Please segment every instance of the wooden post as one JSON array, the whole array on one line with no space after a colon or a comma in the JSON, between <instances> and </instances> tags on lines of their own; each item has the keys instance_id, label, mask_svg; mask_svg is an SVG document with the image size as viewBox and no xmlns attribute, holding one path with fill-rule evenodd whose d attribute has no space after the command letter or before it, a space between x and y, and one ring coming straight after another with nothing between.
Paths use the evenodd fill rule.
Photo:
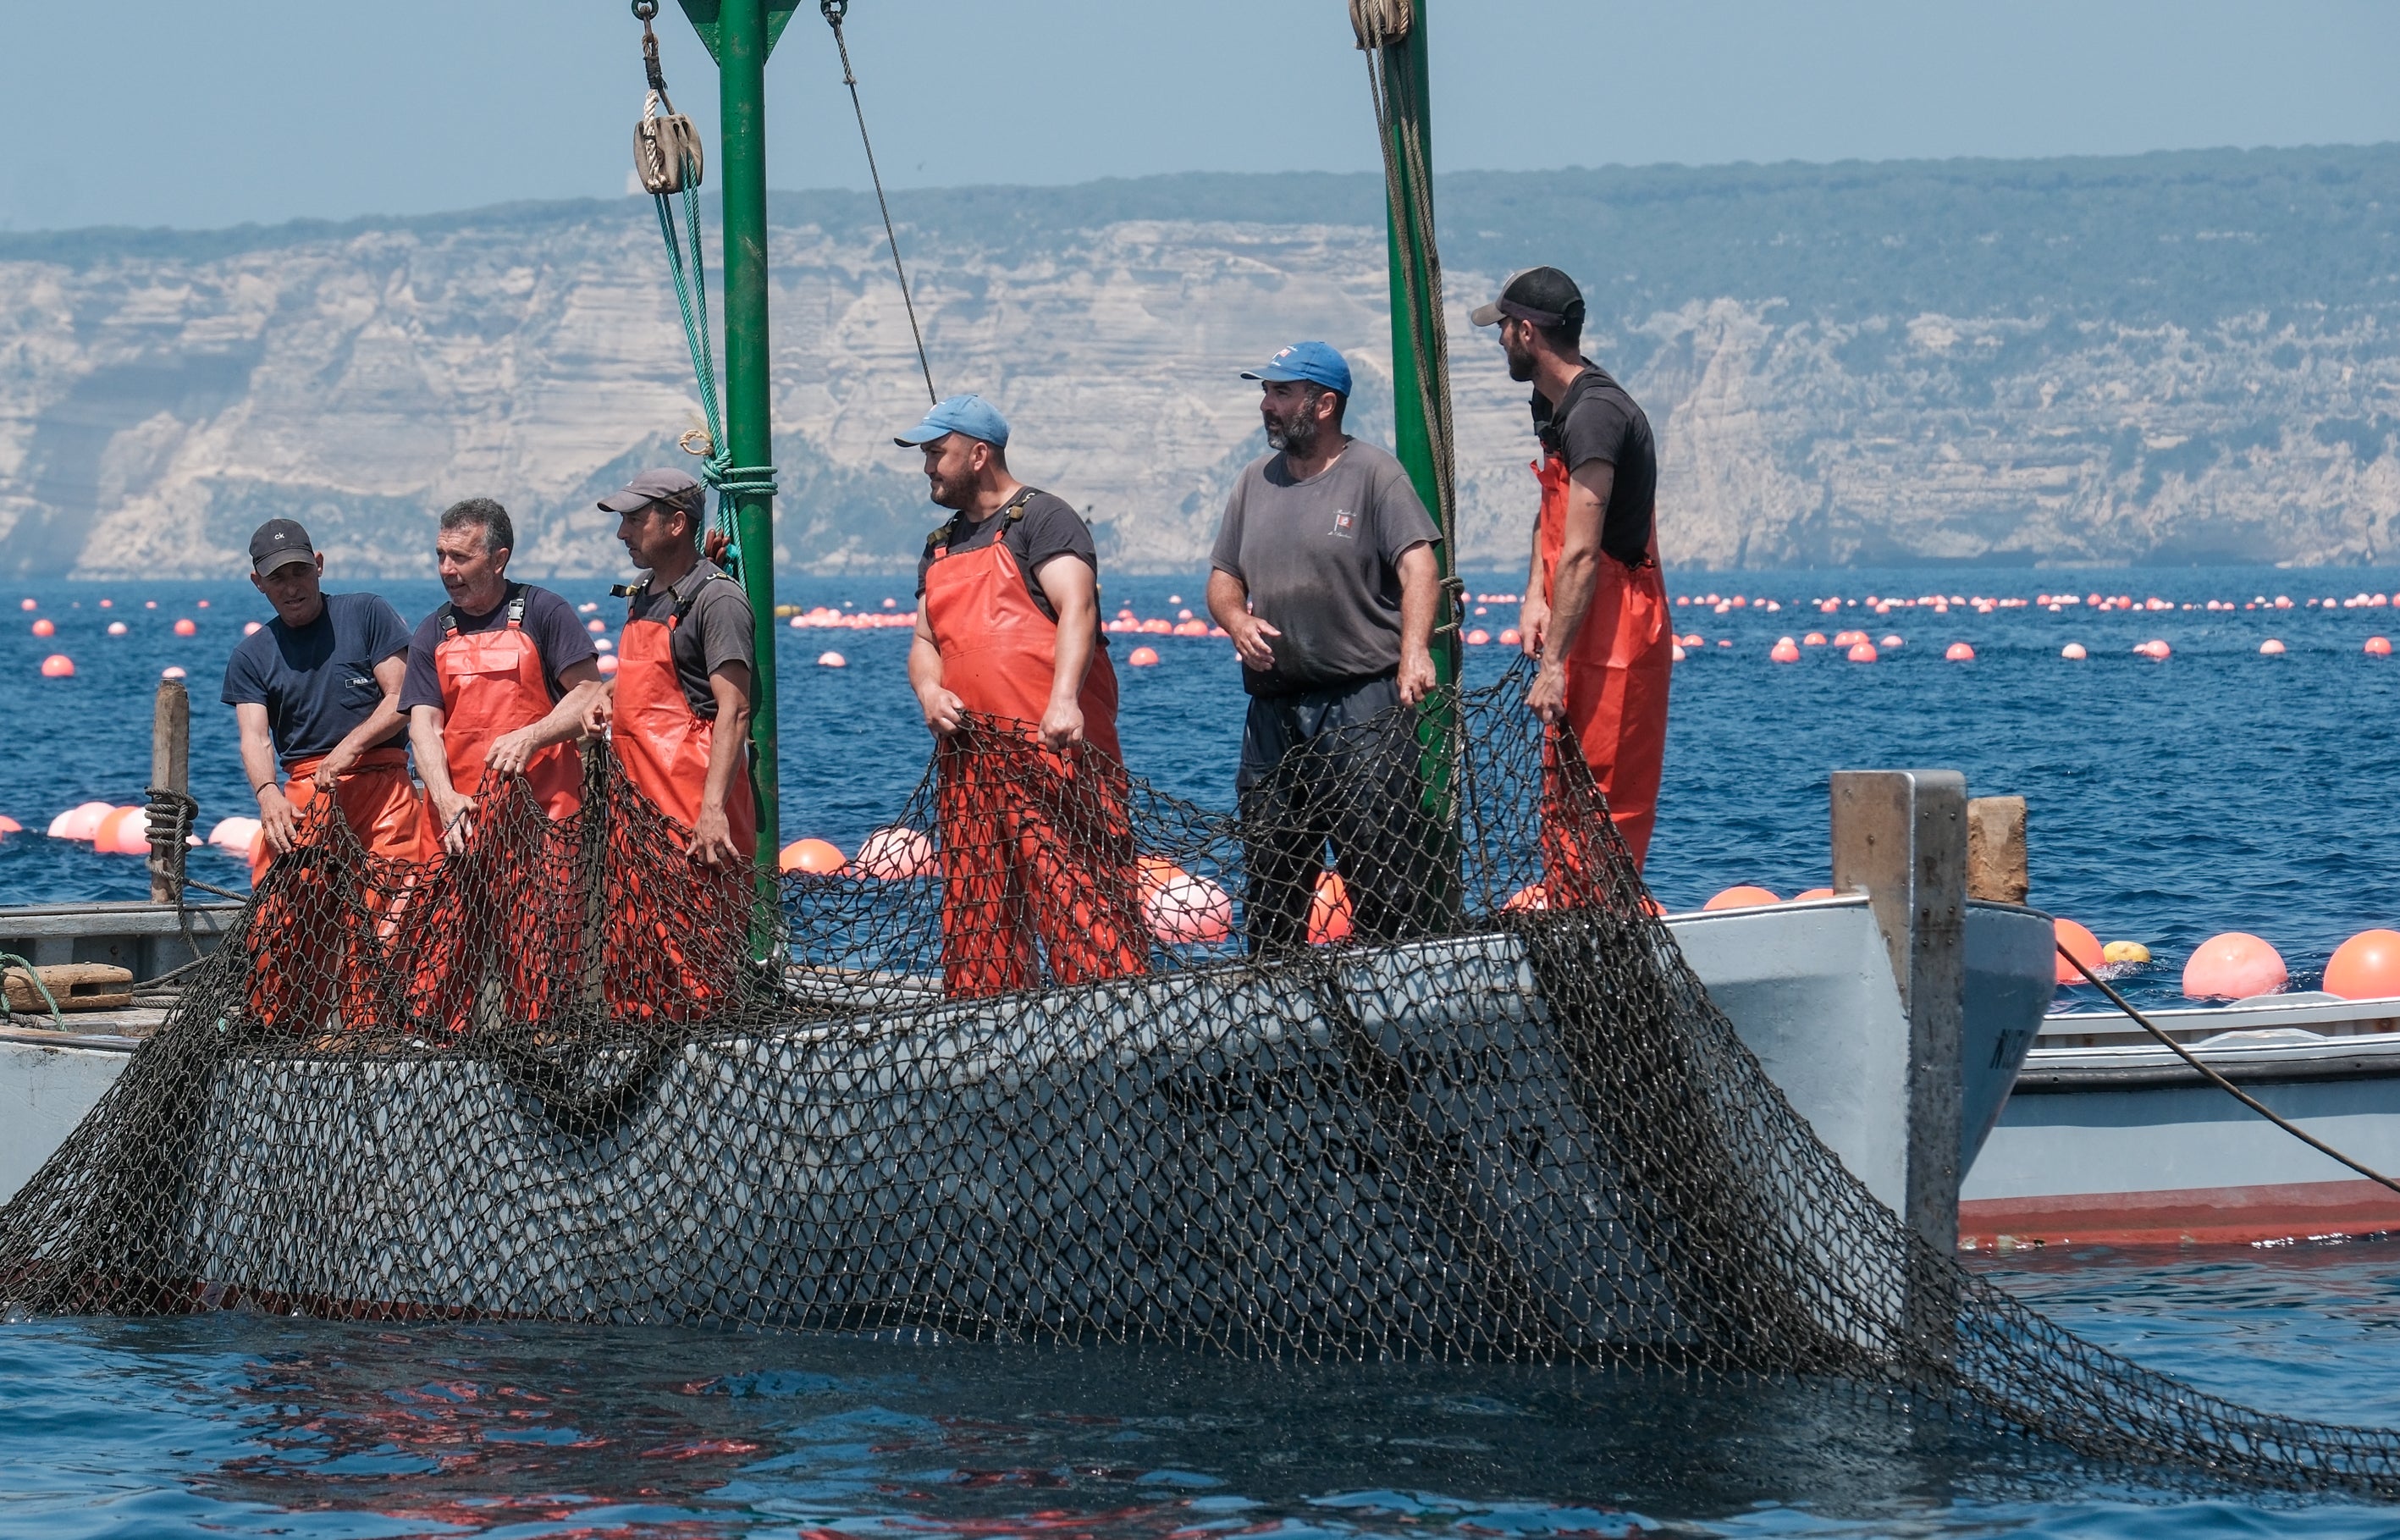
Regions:
<instances>
[{"instance_id":1,"label":"wooden post","mask_svg":"<svg viewBox=\"0 0 2400 1540\"><path fill-rule=\"evenodd\" d=\"M180 679L161 679L157 688L154 711L153 756L150 785L188 794L190 703L187 689ZM181 902L185 851L161 842L153 842L151 867L151 902L164 904Z\"/></svg>"},{"instance_id":2,"label":"wooden post","mask_svg":"<svg viewBox=\"0 0 2400 1540\"><path fill-rule=\"evenodd\" d=\"M2024 906L2029 893L2029 875L2026 847L2026 802L2022 797L1974 797L1968 802L1968 897L1974 899Z\"/></svg>"}]
</instances>

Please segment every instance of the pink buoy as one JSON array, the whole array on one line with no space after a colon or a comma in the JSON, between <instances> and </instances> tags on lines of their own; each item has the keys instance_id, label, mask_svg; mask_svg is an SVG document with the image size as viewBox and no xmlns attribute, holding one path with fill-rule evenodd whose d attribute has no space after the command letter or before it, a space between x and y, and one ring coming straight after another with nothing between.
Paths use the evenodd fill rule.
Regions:
<instances>
[{"instance_id":1,"label":"pink buoy","mask_svg":"<svg viewBox=\"0 0 2400 1540\"><path fill-rule=\"evenodd\" d=\"M187 673L184 668L178 665L170 665L162 670L161 679L173 679L180 680L187 677Z\"/></svg>"},{"instance_id":2,"label":"pink buoy","mask_svg":"<svg viewBox=\"0 0 2400 1540\"><path fill-rule=\"evenodd\" d=\"M93 839L102 821L116 811L110 803L89 800L61 813L48 826L48 837L69 840L89 841Z\"/></svg>"},{"instance_id":3,"label":"pink buoy","mask_svg":"<svg viewBox=\"0 0 2400 1540\"><path fill-rule=\"evenodd\" d=\"M1861 640L1849 647L1846 654L1847 661L1855 663L1872 663L1877 661L1878 654L1875 646L1868 641Z\"/></svg>"},{"instance_id":4,"label":"pink buoy","mask_svg":"<svg viewBox=\"0 0 2400 1540\"><path fill-rule=\"evenodd\" d=\"M838 651L829 650L821 654L817 661L817 665L822 668L830 668L839 669L847 667L847 659Z\"/></svg>"},{"instance_id":5,"label":"pink buoy","mask_svg":"<svg viewBox=\"0 0 2400 1540\"><path fill-rule=\"evenodd\" d=\"M2400 996L2400 934L2388 929L2372 929L2350 937L2336 950L2326 967L2321 987L2326 991L2349 1000L2383 999Z\"/></svg>"},{"instance_id":6,"label":"pink buoy","mask_svg":"<svg viewBox=\"0 0 2400 1540\"><path fill-rule=\"evenodd\" d=\"M595 634L604 634L607 629L607 622L595 618L587 622L587 632Z\"/></svg>"},{"instance_id":7,"label":"pink buoy","mask_svg":"<svg viewBox=\"0 0 2400 1540\"><path fill-rule=\"evenodd\" d=\"M172 631L177 636L189 637L197 634L197 622L189 618L179 618L173 624Z\"/></svg>"},{"instance_id":8,"label":"pink buoy","mask_svg":"<svg viewBox=\"0 0 2400 1540\"><path fill-rule=\"evenodd\" d=\"M2231 932L2214 936L2194 950L2183 972L2184 995L2193 999L2240 999L2280 991L2289 978L2284 960L2270 944L2248 933Z\"/></svg>"},{"instance_id":9,"label":"pink buoy","mask_svg":"<svg viewBox=\"0 0 2400 1540\"><path fill-rule=\"evenodd\" d=\"M1134 648L1128 656L1126 661L1128 667L1140 668L1156 666L1159 661L1159 654L1152 647L1145 646Z\"/></svg>"},{"instance_id":10,"label":"pink buoy","mask_svg":"<svg viewBox=\"0 0 2400 1540\"><path fill-rule=\"evenodd\" d=\"M46 678L58 678L72 677L75 671L74 661L64 654L53 654L44 659L39 666L39 674Z\"/></svg>"},{"instance_id":11,"label":"pink buoy","mask_svg":"<svg viewBox=\"0 0 2400 1540\"><path fill-rule=\"evenodd\" d=\"M106 628L106 634L113 637L127 635L129 628L124 621L111 621Z\"/></svg>"},{"instance_id":12,"label":"pink buoy","mask_svg":"<svg viewBox=\"0 0 2400 1540\"><path fill-rule=\"evenodd\" d=\"M1971 646L1962 641L1948 645L1943 655L1945 661L1973 661L1976 656Z\"/></svg>"},{"instance_id":13,"label":"pink buoy","mask_svg":"<svg viewBox=\"0 0 2400 1540\"><path fill-rule=\"evenodd\" d=\"M597 667L602 675L613 675L618 673L620 666L620 660L612 653L604 653L597 657Z\"/></svg>"},{"instance_id":14,"label":"pink buoy","mask_svg":"<svg viewBox=\"0 0 2400 1540\"><path fill-rule=\"evenodd\" d=\"M1498 637L1499 644L1505 647L1518 647L1522 645L1522 634L1517 627L1503 628Z\"/></svg>"},{"instance_id":15,"label":"pink buoy","mask_svg":"<svg viewBox=\"0 0 2400 1540\"><path fill-rule=\"evenodd\" d=\"M920 831L893 825L871 831L861 846L854 866L864 876L884 880L902 880L923 875L934 866L934 851L931 839Z\"/></svg>"},{"instance_id":16,"label":"pink buoy","mask_svg":"<svg viewBox=\"0 0 2400 1540\"><path fill-rule=\"evenodd\" d=\"M262 627L261 622L253 620L245 622L243 629L243 633L245 636L256 634Z\"/></svg>"},{"instance_id":17,"label":"pink buoy","mask_svg":"<svg viewBox=\"0 0 2400 1540\"><path fill-rule=\"evenodd\" d=\"M2070 661L2082 661L2088 658L2088 651L2081 643L2068 643L2062 648L2061 658Z\"/></svg>"},{"instance_id":18,"label":"pink buoy","mask_svg":"<svg viewBox=\"0 0 2400 1540\"><path fill-rule=\"evenodd\" d=\"M605 655L614 651L613 642L608 638L602 636L593 639L593 644L596 653Z\"/></svg>"},{"instance_id":19,"label":"pink buoy","mask_svg":"<svg viewBox=\"0 0 2400 1540\"><path fill-rule=\"evenodd\" d=\"M1670 661L1679 663L1685 661L1688 657L1684 647L1678 643L1670 648Z\"/></svg>"},{"instance_id":20,"label":"pink buoy","mask_svg":"<svg viewBox=\"0 0 2400 1540\"><path fill-rule=\"evenodd\" d=\"M2369 637L2364 645L2364 653L2372 656L2390 656L2393 652L2393 647L2388 638L2379 635Z\"/></svg>"},{"instance_id":21,"label":"pink buoy","mask_svg":"<svg viewBox=\"0 0 2400 1540\"><path fill-rule=\"evenodd\" d=\"M22 832L22 826L13 819L6 815L0 815L0 835L13 834Z\"/></svg>"},{"instance_id":22,"label":"pink buoy","mask_svg":"<svg viewBox=\"0 0 2400 1540\"><path fill-rule=\"evenodd\" d=\"M236 815L224 818L212 826L207 839L208 844L239 855L247 854L264 830L258 819Z\"/></svg>"},{"instance_id":23,"label":"pink buoy","mask_svg":"<svg viewBox=\"0 0 2400 1540\"><path fill-rule=\"evenodd\" d=\"M2285 645L2276 638L2268 638L2259 645L2258 653L2265 656L2275 656L2284 655L2286 651Z\"/></svg>"},{"instance_id":24,"label":"pink buoy","mask_svg":"<svg viewBox=\"0 0 2400 1540\"><path fill-rule=\"evenodd\" d=\"M1736 885L1715 894L1704 904L1703 910L1717 910L1778 904L1781 900L1772 891L1754 885Z\"/></svg>"},{"instance_id":25,"label":"pink buoy","mask_svg":"<svg viewBox=\"0 0 2400 1540\"><path fill-rule=\"evenodd\" d=\"M1827 645L1827 639L1823 633L1817 632L1810 632L1802 638L1803 645L1807 647L1822 647Z\"/></svg>"},{"instance_id":26,"label":"pink buoy","mask_svg":"<svg viewBox=\"0 0 2400 1540\"><path fill-rule=\"evenodd\" d=\"M2171 656L2172 650L2168 644L2162 639L2153 639L2137 646L2134 650L2155 661L2165 661Z\"/></svg>"},{"instance_id":27,"label":"pink buoy","mask_svg":"<svg viewBox=\"0 0 2400 1540\"><path fill-rule=\"evenodd\" d=\"M100 822L93 838L94 848L98 852L142 855L149 853L150 846L147 838L147 813L143 806L116 809Z\"/></svg>"},{"instance_id":28,"label":"pink buoy","mask_svg":"<svg viewBox=\"0 0 2400 1540\"><path fill-rule=\"evenodd\" d=\"M1887 634L1880 641L1880 647L1886 650L1900 648L1904 645L1903 639L1897 634Z\"/></svg>"},{"instance_id":29,"label":"pink buoy","mask_svg":"<svg viewBox=\"0 0 2400 1540\"><path fill-rule=\"evenodd\" d=\"M1793 638L1786 636L1779 640L1772 647L1769 654L1771 661L1780 664L1795 663L1801 659L1800 647Z\"/></svg>"},{"instance_id":30,"label":"pink buoy","mask_svg":"<svg viewBox=\"0 0 2400 1540\"><path fill-rule=\"evenodd\" d=\"M1466 644L1472 646L1481 646L1488 645L1492 639L1489 632L1481 628L1468 630L1465 637Z\"/></svg>"},{"instance_id":31,"label":"pink buoy","mask_svg":"<svg viewBox=\"0 0 2400 1540\"><path fill-rule=\"evenodd\" d=\"M31 612L38 607L37 601L30 597L20 599L20 610Z\"/></svg>"},{"instance_id":32,"label":"pink buoy","mask_svg":"<svg viewBox=\"0 0 2400 1540\"><path fill-rule=\"evenodd\" d=\"M1234 915L1233 900L1224 889L1209 879L1188 873L1177 873L1152 887L1144 897L1144 917L1153 937L1171 945L1210 944L1224 940L1231 933Z\"/></svg>"},{"instance_id":33,"label":"pink buoy","mask_svg":"<svg viewBox=\"0 0 2400 1540\"><path fill-rule=\"evenodd\" d=\"M31 628L31 634L36 637L48 638L55 634L55 623L47 618L41 618L34 621Z\"/></svg>"}]
</instances>

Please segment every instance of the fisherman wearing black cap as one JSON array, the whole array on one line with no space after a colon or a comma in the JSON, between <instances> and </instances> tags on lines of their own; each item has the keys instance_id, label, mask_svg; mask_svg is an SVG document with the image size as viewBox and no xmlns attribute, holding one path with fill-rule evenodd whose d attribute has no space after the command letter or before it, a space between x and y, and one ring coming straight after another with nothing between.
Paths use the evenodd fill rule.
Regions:
<instances>
[{"instance_id":1,"label":"fisherman wearing black cap","mask_svg":"<svg viewBox=\"0 0 2400 1540\"><path fill-rule=\"evenodd\" d=\"M1521 620L1524 650L1541 661L1527 703L1554 731L1569 725L1607 809L1637 866L1647 853L1661 775L1673 640L1658 560L1655 513L1657 448L1646 415L1619 384L1579 351L1586 303L1571 278L1544 266L1512 275L1497 300L1472 312L1475 325L1497 325L1512 379L1533 384L1532 414L1544 457L1534 466L1542 489ZM1551 904L1563 906L1583 865L1579 852L1552 848L1572 819L1545 820ZM1553 762L1545 805L1561 795Z\"/></svg>"}]
</instances>

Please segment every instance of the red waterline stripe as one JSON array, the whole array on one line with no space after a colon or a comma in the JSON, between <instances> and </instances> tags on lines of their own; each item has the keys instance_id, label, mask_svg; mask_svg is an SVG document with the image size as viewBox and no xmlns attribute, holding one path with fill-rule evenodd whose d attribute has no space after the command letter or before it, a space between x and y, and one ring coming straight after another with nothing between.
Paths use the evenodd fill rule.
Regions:
<instances>
[{"instance_id":1,"label":"red waterline stripe","mask_svg":"<svg viewBox=\"0 0 2400 1540\"><path fill-rule=\"evenodd\" d=\"M2243 1244L2282 1239L2353 1236L2400 1231L2400 1197L2373 1181L2351 1180L1961 1201L1959 1207L1960 1247L1984 1251L2003 1245L2104 1245L2117 1247Z\"/></svg>"}]
</instances>

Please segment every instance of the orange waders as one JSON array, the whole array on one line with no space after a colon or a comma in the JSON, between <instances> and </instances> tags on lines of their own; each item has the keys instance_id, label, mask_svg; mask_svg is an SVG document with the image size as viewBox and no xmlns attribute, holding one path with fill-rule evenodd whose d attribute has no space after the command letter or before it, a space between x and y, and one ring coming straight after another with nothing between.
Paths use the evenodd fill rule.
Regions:
<instances>
[{"instance_id":1,"label":"orange waders","mask_svg":"<svg viewBox=\"0 0 2400 1540\"><path fill-rule=\"evenodd\" d=\"M581 760L571 743L552 744L534 756L524 774L547 817L530 832L511 826L509 786L496 778L486 785L485 752L496 738L540 720L552 709L544 661L521 625L525 597L512 599L503 627L472 634L458 633L454 611L445 616L446 634L433 657L444 704L444 756L455 790L478 800L466 855L447 859L427 921L414 928L419 947L413 1007L455 1033L463 1031L474 1014L476 987L487 955L500 971L506 1015L518 1022L544 1020L577 988L582 919L576 844L554 827L580 809ZM441 850L440 816L427 797L428 850Z\"/></svg>"},{"instance_id":2,"label":"orange waders","mask_svg":"<svg viewBox=\"0 0 2400 1540\"><path fill-rule=\"evenodd\" d=\"M946 991L953 997L976 997L1031 988L1037 980L1033 941L1038 934L1056 981L1071 985L1145 972L1147 935L1137 893L1126 780L1116 733L1117 683L1106 651L1097 646L1080 692L1086 743L1060 752L975 742L973 729L942 741L937 749L937 795L943 874L942 953ZM1033 601L1015 556L1002 538L954 557L939 547L927 572L923 608L943 659L943 684L973 713L1003 719L1020 738L1038 742L1035 725L1046 711L1055 668L1057 625ZM1000 516L1012 521L1021 515L1021 504Z\"/></svg>"},{"instance_id":3,"label":"orange waders","mask_svg":"<svg viewBox=\"0 0 2400 1540\"><path fill-rule=\"evenodd\" d=\"M1654 530L1645 565L1634 568L1604 552L1599 552L1593 593L1565 661L1567 715L1594 782L1637 868L1643 864L1655 823L1663 763L1673 639ZM1544 845L1550 903L1566 907L1580 872L1580 843L1571 833L1571 821L1550 815L1560 797L1554 732L1546 750ZM1549 455L1534 466L1542 489L1538 528L1542 591L1555 605L1554 576L1563 547L1569 472L1561 458Z\"/></svg>"},{"instance_id":4,"label":"orange waders","mask_svg":"<svg viewBox=\"0 0 2400 1540\"><path fill-rule=\"evenodd\" d=\"M364 849L369 863L357 891L363 913L342 913L341 884L331 871L305 868L291 873L262 896L248 934L253 960L252 1012L264 1025L297 1035L318 1030L338 1002L345 1029L355 1030L383 1025L372 984L388 966L378 923L400 877L376 868L423 860L421 795L409 776L405 751L397 744L367 750L338 782L331 801ZM290 765L283 791L304 833L321 797L311 779L324 758L316 755ZM278 858L262 837L252 853L253 886L260 886Z\"/></svg>"},{"instance_id":5,"label":"orange waders","mask_svg":"<svg viewBox=\"0 0 2400 1540\"><path fill-rule=\"evenodd\" d=\"M724 808L740 861L706 866L682 854L700 812L717 723L694 712L679 683L670 644L688 606L678 606L667 620L629 620L622 631L609 739L631 784L677 827L675 847L611 849L614 876L605 945L604 986L611 1011L619 1015L682 1021L705 1015L730 1000L747 949L756 878L757 811L744 756L736 758ZM614 842L632 832L621 820L610 832Z\"/></svg>"}]
</instances>

